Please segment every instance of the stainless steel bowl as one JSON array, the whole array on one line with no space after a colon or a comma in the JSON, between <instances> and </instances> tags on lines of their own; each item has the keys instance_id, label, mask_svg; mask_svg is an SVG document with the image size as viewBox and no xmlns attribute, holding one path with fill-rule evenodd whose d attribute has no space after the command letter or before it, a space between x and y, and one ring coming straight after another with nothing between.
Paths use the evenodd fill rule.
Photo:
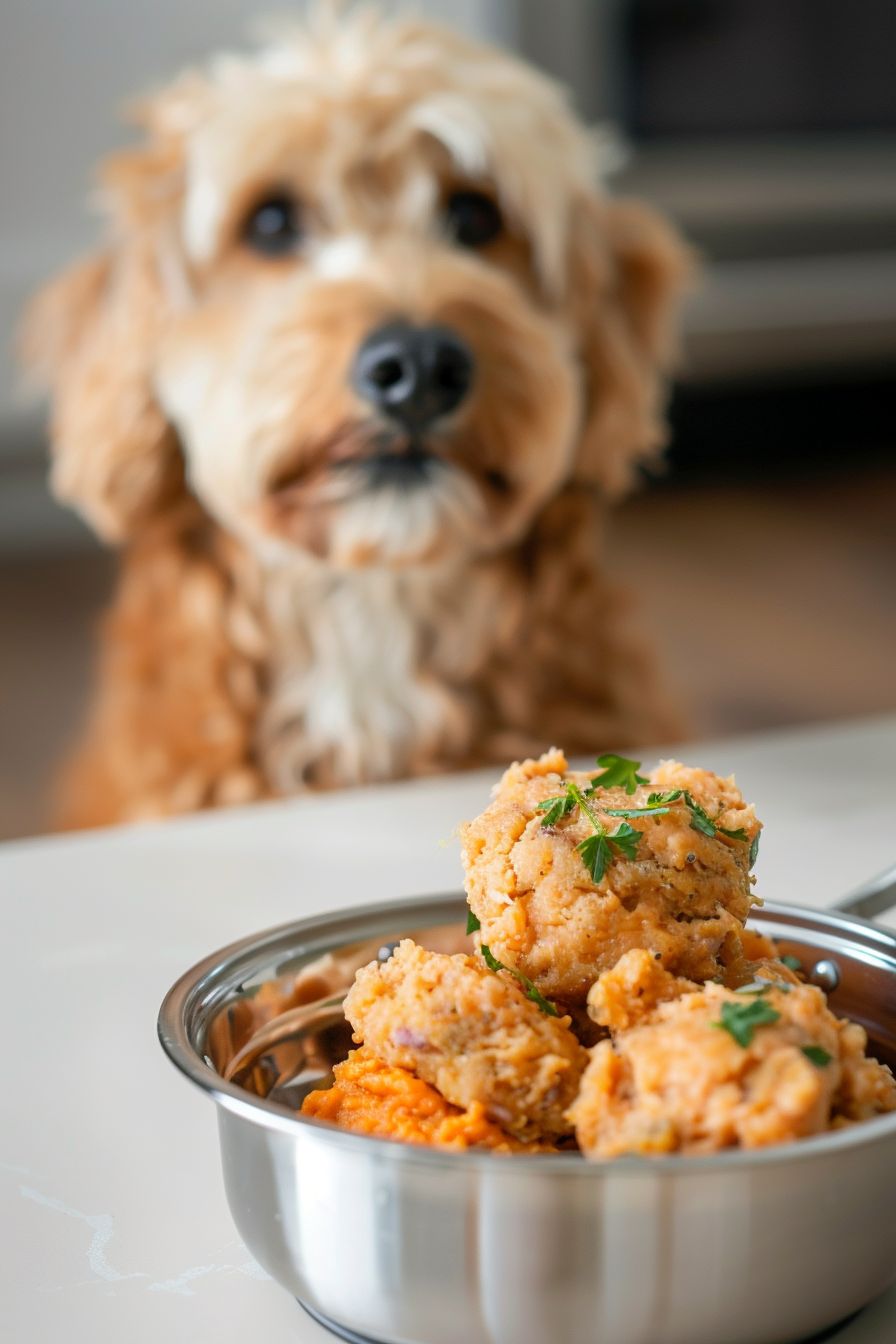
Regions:
<instances>
[{"instance_id":1,"label":"stainless steel bowl","mask_svg":"<svg viewBox=\"0 0 896 1344\"><path fill-rule=\"evenodd\" d=\"M463 920L466 910L461 894L397 902L284 925L214 953L179 979L162 1004L158 1034L171 1060L217 1104L225 1188L237 1229L259 1263L316 1317L343 1337L393 1344L783 1344L809 1337L855 1312L896 1281L896 1114L792 1144L702 1157L627 1158L588 1163L574 1155L520 1156L445 1152L352 1134L297 1115L282 1102L297 1106L312 1082L299 1068L289 1086L263 1097L225 1080L211 1060L210 1032L240 1011L255 988L358 940L391 941L408 929ZM810 975L828 991L833 1009L864 1024L879 1058L896 1060L896 937L858 918L768 904L750 922L801 959Z\"/></svg>"}]
</instances>

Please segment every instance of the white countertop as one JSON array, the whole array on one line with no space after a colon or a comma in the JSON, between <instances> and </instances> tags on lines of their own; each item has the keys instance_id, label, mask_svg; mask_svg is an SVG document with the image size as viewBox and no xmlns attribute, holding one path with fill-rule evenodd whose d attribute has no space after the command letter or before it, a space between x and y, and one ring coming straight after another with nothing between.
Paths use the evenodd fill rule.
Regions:
<instances>
[{"instance_id":1,"label":"white countertop","mask_svg":"<svg viewBox=\"0 0 896 1344\"><path fill-rule=\"evenodd\" d=\"M180 973L214 948L262 928L319 911L460 886L460 867L454 826L483 807L494 775L487 772L308 798L154 825L0 846L4 1015L21 1033L21 1041L5 1041L0 1129L0 1333L15 1344L194 1341L320 1344L329 1338L251 1259L233 1230L220 1179L214 1108L169 1065L156 1041L155 1019L163 995ZM757 871L762 896L823 907L891 862L896 831L896 716L684 748L685 760L733 773L766 824ZM891 1344L896 1335L895 1288L836 1336L837 1344Z\"/></svg>"}]
</instances>

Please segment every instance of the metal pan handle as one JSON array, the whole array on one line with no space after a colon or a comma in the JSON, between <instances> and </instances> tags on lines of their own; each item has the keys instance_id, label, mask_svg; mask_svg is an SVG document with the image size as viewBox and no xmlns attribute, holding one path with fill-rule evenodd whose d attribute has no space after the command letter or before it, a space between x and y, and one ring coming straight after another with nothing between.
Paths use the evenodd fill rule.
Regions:
<instances>
[{"instance_id":1,"label":"metal pan handle","mask_svg":"<svg viewBox=\"0 0 896 1344\"><path fill-rule=\"evenodd\" d=\"M896 863L861 885L835 903L833 908L869 919L885 912L896 905Z\"/></svg>"}]
</instances>

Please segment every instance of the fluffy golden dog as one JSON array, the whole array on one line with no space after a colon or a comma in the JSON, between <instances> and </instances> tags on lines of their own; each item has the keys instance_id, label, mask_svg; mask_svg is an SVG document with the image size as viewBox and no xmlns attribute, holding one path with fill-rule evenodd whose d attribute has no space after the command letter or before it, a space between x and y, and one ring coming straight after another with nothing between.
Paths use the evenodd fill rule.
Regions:
<instances>
[{"instance_id":1,"label":"fluffy golden dog","mask_svg":"<svg viewBox=\"0 0 896 1344\"><path fill-rule=\"evenodd\" d=\"M98 695L86 741L70 779L68 820L76 825L170 813L313 787L345 785L536 753L554 741L585 751L669 736L673 725L645 653L626 629L625 603L601 573L602 512L663 441L662 394L673 310L688 261L671 228L641 204L610 199L600 187L601 148L572 117L558 88L512 57L427 23L321 12L303 28L246 57L226 57L178 79L142 107L143 143L105 163L102 178L109 229L105 247L64 274L35 301L28 326L27 353L53 389L54 487L125 553L119 592L107 625Z\"/></svg>"}]
</instances>

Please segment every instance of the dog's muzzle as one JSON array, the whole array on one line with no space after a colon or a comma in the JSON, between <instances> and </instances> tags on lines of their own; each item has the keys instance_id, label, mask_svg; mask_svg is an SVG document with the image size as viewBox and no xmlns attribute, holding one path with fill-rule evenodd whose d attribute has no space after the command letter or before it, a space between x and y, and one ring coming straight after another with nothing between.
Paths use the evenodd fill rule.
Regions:
<instances>
[{"instance_id":1,"label":"dog's muzzle","mask_svg":"<svg viewBox=\"0 0 896 1344\"><path fill-rule=\"evenodd\" d=\"M475 363L473 355L466 343L449 328L438 326L417 327L403 321L395 321L378 328L367 336L357 353L352 370L352 383L356 392L382 415L412 435L418 435L458 408L470 392L474 381Z\"/></svg>"}]
</instances>

